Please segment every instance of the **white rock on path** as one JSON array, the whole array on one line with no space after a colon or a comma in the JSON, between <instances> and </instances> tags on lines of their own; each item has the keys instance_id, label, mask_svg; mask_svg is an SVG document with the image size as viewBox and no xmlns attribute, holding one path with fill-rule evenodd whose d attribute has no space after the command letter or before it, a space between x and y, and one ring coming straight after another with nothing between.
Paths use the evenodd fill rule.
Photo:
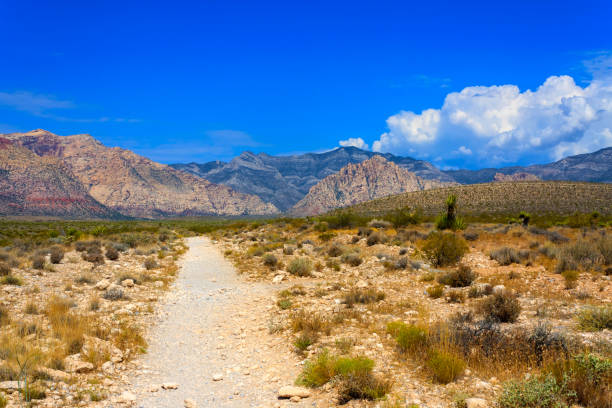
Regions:
<instances>
[{"instance_id":1,"label":"white rock on path","mask_svg":"<svg viewBox=\"0 0 612 408\"><path fill-rule=\"evenodd\" d=\"M219 381L223 380L223 375L218 373L212 376L213 381Z\"/></svg>"},{"instance_id":2,"label":"white rock on path","mask_svg":"<svg viewBox=\"0 0 612 408\"><path fill-rule=\"evenodd\" d=\"M302 387L290 386L284 386L279 389L278 394L278 398L293 398L291 397L305 398L309 397L311 394L310 390Z\"/></svg>"},{"instance_id":3,"label":"white rock on path","mask_svg":"<svg viewBox=\"0 0 612 408\"><path fill-rule=\"evenodd\" d=\"M163 383L161 387L166 390L174 390L178 389L178 384L176 383Z\"/></svg>"},{"instance_id":4,"label":"white rock on path","mask_svg":"<svg viewBox=\"0 0 612 408\"><path fill-rule=\"evenodd\" d=\"M192 399L185 399L184 402L184 407L187 408L197 408L197 406L196 402Z\"/></svg>"}]
</instances>

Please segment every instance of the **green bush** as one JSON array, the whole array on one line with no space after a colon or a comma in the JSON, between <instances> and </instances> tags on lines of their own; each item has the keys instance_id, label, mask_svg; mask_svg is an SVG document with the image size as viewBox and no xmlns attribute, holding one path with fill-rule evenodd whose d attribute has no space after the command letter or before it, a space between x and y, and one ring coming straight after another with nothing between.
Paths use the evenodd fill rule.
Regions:
<instances>
[{"instance_id":1,"label":"green bush","mask_svg":"<svg viewBox=\"0 0 612 408\"><path fill-rule=\"evenodd\" d=\"M447 213L440 215L436 221L436 225L438 229L442 230L446 229L457 230L461 230L466 228L465 222L460 218L456 216L456 212L457 198L453 193L446 198Z\"/></svg>"},{"instance_id":2,"label":"green bush","mask_svg":"<svg viewBox=\"0 0 612 408\"><path fill-rule=\"evenodd\" d=\"M409 225L414 225L419 223L421 217L418 211L412 211L407 207L388 212L384 217L384 221L385 220L392 223L395 228L406 226Z\"/></svg>"},{"instance_id":3,"label":"green bush","mask_svg":"<svg viewBox=\"0 0 612 408\"><path fill-rule=\"evenodd\" d=\"M435 381L444 384L450 383L459 377L463 372L465 368L465 361L458 355L451 352L439 350L432 350L427 361L427 365L431 372Z\"/></svg>"},{"instance_id":4,"label":"green bush","mask_svg":"<svg viewBox=\"0 0 612 408\"><path fill-rule=\"evenodd\" d=\"M291 261L287 269L289 273L294 275L303 277L310 276L313 268L311 260L307 258L303 257L304 258L296 258Z\"/></svg>"},{"instance_id":5,"label":"green bush","mask_svg":"<svg viewBox=\"0 0 612 408\"><path fill-rule=\"evenodd\" d=\"M426 240L423 249L426 256L434 266L444 266L453 265L460 261L463 256L468 252L468 246L464 239L452 233L440 232L432 232Z\"/></svg>"},{"instance_id":6,"label":"green bush","mask_svg":"<svg viewBox=\"0 0 612 408\"><path fill-rule=\"evenodd\" d=\"M398 347L401 352L414 352L427 345L427 331L424 329L414 325L407 325L402 322L392 322L387 325L387 332L391 334L395 338Z\"/></svg>"},{"instance_id":7,"label":"green bush","mask_svg":"<svg viewBox=\"0 0 612 408\"><path fill-rule=\"evenodd\" d=\"M503 392L498 401L499 408L568 408L567 399L572 397L572 393L567 390L564 385L559 385L556 380L552 375L542 377L535 377L522 381L511 381L505 384Z\"/></svg>"}]
</instances>

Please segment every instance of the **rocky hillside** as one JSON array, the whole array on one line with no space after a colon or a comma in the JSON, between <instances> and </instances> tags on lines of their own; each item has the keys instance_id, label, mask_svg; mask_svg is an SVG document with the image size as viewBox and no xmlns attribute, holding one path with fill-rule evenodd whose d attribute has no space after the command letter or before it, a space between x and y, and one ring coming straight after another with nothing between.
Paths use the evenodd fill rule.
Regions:
<instances>
[{"instance_id":1,"label":"rocky hillside","mask_svg":"<svg viewBox=\"0 0 612 408\"><path fill-rule=\"evenodd\" d=\"M308 193L310 188L326 177L336 173L349 164L361 163L377 154L424 179L451 182L452 178L427 162L410 158L371 152L352 147L341 147L325 153L312 153L288 156L272 156L264 153L256 154L247 151L227 163L217 161L203 164L192 163L186 164L173 164L172 167L207 179L213 182L229 186L238 191L259 196L263 201L270 202L283 211L290 209Z\"/></svg>"},{"instance_id":2,"label":"rocky hillside","mask_svg":"<svg viewBox=\"0 0 612 408\"><path fill-rule=\"evenodd\" d=\"M447 184L436 180L426 180L380 156L376 156L357 164L350 164L341 169L338 173L326 177L310 189L309 193L292 208L291 212L296 215L311 215L323 213L335 208L343 207L394 194L411 191L417 191L441 186Z\"/></svg>"},{"instance_id":3,"label":"rocky hillside","mask_svg":"<svg viewBox=\"0 0 612 408\"><path fill-rule=\"evenodd\" d=\"M523 172L515 172L517 173L508 174L500 173L496 173L493 181L503 182L504 181L537 181L541 179L535 175L529 173Z\"/></svg>"},{"instance_id":4,"label":"rocky hillside","mask_svg":"<svg viewBox=\"0 0 612 408\"><path fill-rule=\"evenodd\" d=\"M525 166L515 166L495 169L491 168L476 170L457 170L445 171L445 173L461 184L471 184L488 182L493 181L497 173L508 175L519 172L532 174L543 180L563 180L597 182L612 183L612 147L608 147L592 153L571 156L549 164Z\"/></svg>"},{"instance_id":5,"label":"rocky hillside","mask_svg":"<svg viewBox=\"0 0 612 408\"><path fill-rule=\"evenodd\" d=\"M523 181L521 182L498 182L470 185L461 185L424 191L410 192L382 198L355 205L352 209L361 213L376 214L403 207L418 208L426 215L437 215L445 209L445 200L451 194L456 195L460 214L517 214L521 211L537 214L546 214L550 213L570 215L574 213L590 213L595 211L607 215L612 214L612 184L557 181Z\"/></svg>"},{"instance_id":6,"label":"rocky hillside","mask_svg":"<svg viewBox=\"0 0 612 408\"><path fill-rule=\"evenodd\" d=\"M119 148L108 148L89 135L59 136L43 130L36 130L31 132L7 134L3 136L41 156L59 159L78 179L93 198L106 206L126 215L147 218L171 216L202 215L255 215L274 214L278 210L272 205L264 202L256 196L236 192L227 186L217 185L201 178L152 161L127 150Z\"/></svg>"},{"instance_id":7,"label":"rocky hillside","mask_svg":"<svg viewBox=\"0 0 612 408\"><path fill-rule=\"evenodd\" d=\"M29 150L13 143L8 139L0 137L0 216L43 216L73 218L117 218L121 215L102 205L89 195L81 183L59 159L51 157L41 157Z\"/></svg>"}]
</instances>

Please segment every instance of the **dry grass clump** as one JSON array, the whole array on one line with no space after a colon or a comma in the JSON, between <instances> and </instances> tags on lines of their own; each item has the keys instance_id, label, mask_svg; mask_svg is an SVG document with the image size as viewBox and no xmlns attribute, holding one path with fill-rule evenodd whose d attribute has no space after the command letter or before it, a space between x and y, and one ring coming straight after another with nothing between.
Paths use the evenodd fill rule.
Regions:
<instances>
[{"instance_id":1,"label":"dry grass clump","mask_svg":"<svg viewBox=\"0 0 612 408\"><path fill-rule=\"evenodd\" d=\"M387 332L396 340L399 351L403 353L414 353L426 346L428 338L428 330L427 328L415 325L407 325L406 323L399 321L395 321L387 324Z\"/></svg>"},{"instance_id":2,"label":"dry grass clump","mask_svg":"<svg viewBox=\"0 0 612 408\"><path fill-rule=\"evenodd\" d=\"M578 325L579 329L586 331L600 331L606 329L612 329L612 307L608 306L594 307L586 307L577 314Z\"/></svg>"},{"instance_id":3,"label":"dry grass clump","mask_svg":"<svg viewBox=\"0 0 612 408\"><path fill-rule=\"evenodd\" d=\"M106 290L102 296L104 299L112 301L123 300L127 299L127 296L126 296L121 288L117 286L113 287L111 287Z\"/></svg>"},{"instance_id":4,"label":"dry grass clump","mask_svg":"<svg viewBox=\"0 0 612 408\"><path fill-rule=\"evenodd\" d=\"M599 266L608 264L612 261L610 257L612 254L612 238L603 238L595 242L593 242L581 239L573 243L562 246L556 255L558 261L555 270L558 274L566 271L579 269L587 271Z\"/></svg>"},{"instance_id":5,"label":"dry grass clump","mask_svg":"<svg viewBox=\"0 0 612 408\"><path fill-rule=\"evenodd\" d=\"M355 253L348 253L350 254L346 254L341 257L341 261L346 264L350 265L354 267L359 266L363 261L359 254Z\"/></svg>"},{"instance_id":6,"label":"dry grass clump","mask_svg":"<svg viewBox=\"0 0 612 408\"><path fill-rule=\"evenodd\" d=\"M521 258L517 250L513 248L507 247L501 247L490 252L490 258L496 261L503 266L509 265L513 263L521 263Z\"/></svg>"},{"instance_id":7,"label":"dry grass clump","mask_svg":"<svg viewBox=\"0 0 612 408\"><path fill-rule=\"evenodd\" d=\"M440 276L438 279L438 282L445 285L457 288L470 286L477 276L468 265L460 265L457 269Z\"/></svg>"},{"instance_id":8,"label":"dry grass clump","mask_svg":"<svg viewBox=\"0 0 612 408\"><path fill-rule=\"evenodd\" d=\"M452 232L432 232L426 240L423 249L426 256L434 266L446 266L453 265L460 261L464 254L468 252L468 246L464 239Z\"/></svg>"},{"instance_id":9,"label":"dry grass clump","mask_svg":"<svg viewBox=\"0 0 612 408\"><path fill-rule=\"evenodd\" d=\"M521 311L521 307L516 295L515 295L508 290L504 290L497 293L494 293L483 300L477 307L477 311L488 319L499 322L506 323L512 323L516 321Z\"/></svg>"},{"instance_id":10,"label":"dry grass clump","mask_svg":"<svg viewBox=\"0 0 612 408\"><path fill-rule=\"evenodd\" d=\"M292 314L291 319L291 327L294 332L299 332L301 331L317 333L323 332L328 335L331 331L331 325L328 319L317 313L306 313L303 309Z\"/></svg>"},{"instance_id":11,"label":"dry grass clump","mask_svg":"<svg viewBox=\"0 0 612 408\"><path fill-rule=\"evenodd\" d=\"M298 276L303 277L310 276L312 272L313 267L312 263L310 259L305 257L300 258L296 258L291 261L288 266L287 271L292 274Z\"/></svg>"},{"instance_id":12,"label":"dry grass clump","mask_svg":"<svg viewBox=\"0 0 612 408\"><path fill-rule=\"evenodd\" d=\"M352 308L356 303L365 304L372 303L384 300L385 296L384 292L379 291L369 288L371 289L352 289L349 293L345 295L343 302L345 303L348 308Z\"/></svg>"},{"instance_id":13,"label":"dry grass clump","mask_svg":"<svg viewBox=\"0 0 612 408\"><path fill-rule=\"evenodd\" d=\"M438 349L435 349L430 351L427 361L427 365L432 374L435 381L444 384L450 383L458 378L464 371L466 364L462 357L455 353L450 351Z\"/></svg>"},{"instance_id":14,"label":"dry grass clump","mask_svg":"<svg viewBox=\"0 0 612 408\"><path fill-rule=\"evenodd\" d=\"M82 253L83 260L97 264L104 264L105 260L103 253L98 241L92 241L91 240L92 244L87 245Z\"/></svg>"},{"instance_id":15,"label":"dry grass clump","mask_svg":"<svg viewBox=\"0 0 612 408\"><path fill-rule=\"evenodd\" d=\"M331 257L336 257L340 256L345 252L345 248L342 245L335 243L331 245L327 251L328 255Z\"/></svg>"},{"instance_id":16,"label":"dry grass clump","mask_svg":"<svg viewBox=\"0 0 612 408\"><path fill-rule=\"evenodd\" d=\"M84 343L84 337L90 330L90 321L85 317L71 312L72 305L71 301L61 298L55 296L50 299L45 309L45 313L53 329L54 333L65 345L65 352L69 354L79 353Z\"/></svg>"},{"instance_id":17,"label":"dry grass clump","mask_svg":"<svg viewBox=\"0 0 612 408\"><path fill-rule=\"evenodd\" d=\"M452 289L447 292L447 296L446 298L447 302L452 303L463 303L465 300L465 295L461 290L457 289Z\"/></svg>"},{"instance_id":18,"label":"dry grass clump","mask_svg":"<svg viewBox=\"0 0 612 408\"><path fill-rule=\"evenodd\" d=\"M39 270L43 270L45 266L46 260L45 262L45 257L41 255L36 255L32 260L32 267L35 269Z\"/></svg>"},{"instance_id":19,"label":"dry grass clump","mask_svg":"<svg viewBox=\"0 0 612 408\"><path fill-rule=\"evenodd\" d=\"M152 257L147 257L144 262L144 266L146 270L150 270L155 269L159 267L159 265L156 260Z\"/></svg>"},{"instance_id":20,"label":"dry grass clump","mask_svg":"<svg viewBox=\"0 0 612 408\"><path fill-rule=\"evenodd\" d=\"M434 285L436 286L431 286L426 289L426 292L430 298L435 299L437 299L443 296L444 292L444 285Z\"/></svg>"}]
</instances>

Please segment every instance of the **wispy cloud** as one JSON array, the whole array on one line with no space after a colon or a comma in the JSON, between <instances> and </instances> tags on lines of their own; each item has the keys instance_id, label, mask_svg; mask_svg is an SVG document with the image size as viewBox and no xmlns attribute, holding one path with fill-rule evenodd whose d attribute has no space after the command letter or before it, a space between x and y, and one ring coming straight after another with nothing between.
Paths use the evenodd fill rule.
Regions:
<instances>
[{"instance_id":1,"label":"wispy cloud","mask_svg":"<svg viewBox=\"0 0 612 408\"><path fill-rule=\"evenodd\" d=\"M77 105L72 101L59 99L53 95L42 94L38 94L27 91L17 91L13 92L0 92L0 105L7 106L16 110L28 113L38 117L64 122L90 123L97 122L101 123L106 122L135 123L140 121L138 119L128 118L114 118L105 116L94 118L80 118L58 114L55 112L59 110L72 110L77 109Z\"/></svg>"},{"instance_id":2,"label":"wispy cloud","mask_svg":"<svg viewBox=\"0 0 612 408\"><path fill-rule=\"evenodd\" d=\"M451 79L447 77L440 77L422 74L415 74L406 78L392 81L389 85L392 88L417 87L424 88L437 87L441 88L445 88L450 87Z\"/></svg>"}]
</instances>

